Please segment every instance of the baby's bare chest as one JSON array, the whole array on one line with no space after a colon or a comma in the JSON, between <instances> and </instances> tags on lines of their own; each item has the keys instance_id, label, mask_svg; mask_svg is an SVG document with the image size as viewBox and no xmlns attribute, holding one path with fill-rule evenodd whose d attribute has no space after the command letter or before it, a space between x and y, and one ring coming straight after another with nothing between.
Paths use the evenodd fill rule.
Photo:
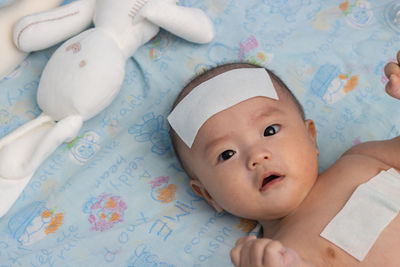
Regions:
<instances>
[{"instance_id":1,"label":"baby's bare chest","mask_svg":"<svg viewBox=\"0 0 400 267\"><path fill-rule=\"evenodd\" d=\"M320 177L317 183L310 194L295 213L284 221L280 230L276 235L276 239L281 240L285 245L294 249L303 257L320 266L400 266L400 258L398 254L400 246L400 217L396 214L394 218L390 220L389 224L384 226L377 238L373 243L366 256L361 262L349 254L332 242L320 236L324 229L341 210L348 204L353 192L357 189L360 184L367 182L378 174L382 170L388 170L390 166L371 160L359 159L355 158L351 161L339 161L324 173ZM355 218L347 218L356 223L361 226L355 228L354 224L344 231L348 233L350 239L352 234L352 226L355 230L358 230L367 223L376 220L372 215L368 215L360 221ZM348 222L342 220L340 226L346 228ZM367 234L372 231L366 228Z\"/></svg>"},{"instance_id":2,"label":"baby's bare chest","mask_svg":"<svg viewBox=\"0 0 400 267\"><path fill-rule=\"evenodd\" d=\"M363 266L374 267L379 266L392 267L396 267L400 266L400 258L399 254L400 242L400 218L398 215L380 234L365 258L361 262L334 244L320 236L320 233L325 225L320 224L316 226L309 225L293 228L294 231L289 231L279 239L284 245L295 250L305 259L313 263L317 266L336 266L340 267L345 266ZM321 231L315 231L316 228L320 229Z\"/></svg>"}]
</instances>

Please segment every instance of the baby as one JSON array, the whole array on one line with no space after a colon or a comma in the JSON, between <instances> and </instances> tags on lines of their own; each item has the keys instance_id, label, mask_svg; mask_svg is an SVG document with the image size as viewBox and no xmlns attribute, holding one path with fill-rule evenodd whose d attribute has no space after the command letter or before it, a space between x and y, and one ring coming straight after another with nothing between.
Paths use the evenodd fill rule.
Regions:
<instances>
[{"instance_id":1,"label":"baby","mask_svg":"<svg viewBox=\"0 0 400 267\"><path fill-rule=\"evenodd\" d=\"M400 266L399 250L400 246L400 217L396 215L400 209L400 136L391 140L368 142L353 147L346 152L326 171L318 173L318 148L316 142L316 129L313 121L305 119L302 107L284 83L269 70L244 63L221 65L199 76L187 85L178 97L169 119L171 126L171 138L176 152L183 167L191 179L190 184L195 193L202 197L219 212L224 210L237 216L258 221L263 227L263 239L252 236L239 239L231 252L231 260L235 266ZM400 50L395 63L389 63L385 68L385 74L390 79L385 89L390 96L400 99Z\"/></svg>"}]
</instances>

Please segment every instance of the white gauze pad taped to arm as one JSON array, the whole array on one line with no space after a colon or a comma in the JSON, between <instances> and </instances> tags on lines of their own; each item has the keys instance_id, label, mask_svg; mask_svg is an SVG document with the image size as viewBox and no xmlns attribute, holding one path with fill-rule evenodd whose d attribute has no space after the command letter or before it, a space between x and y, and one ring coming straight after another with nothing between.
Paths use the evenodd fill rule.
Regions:
<instances>
[{"instance_id":1,"label":"white gauze pad taped to arm","mask_svg":"<svg viewBox=\"0 0 400 267\"><path fill-rule=\"evenodd\" d=\"M278 96L267 71L263 68L240 68L227 71L212 78L202 83L196 87L186 96L182 100L174 109L168 117L168 120L171 126L188 147L191 147L199 129L209 118L215 114L231 107L245 100L258 96L263 96L277 100Z\"/></svg>"},{"instance_id":2,"label":"white gauze pad taped to arm","mask_svg":"<svg viewBox=\"0 0 400 267\"><path fill-rule=\"evenodd\" d=\"M400 174L393 169L381 172L367 182L358 186L350 198L342 209L330 222L320 235L344 250L361 262L365 258L368 252L372 247L382 231L398 214L400 210Z\"/></svg>"}]
</instances>

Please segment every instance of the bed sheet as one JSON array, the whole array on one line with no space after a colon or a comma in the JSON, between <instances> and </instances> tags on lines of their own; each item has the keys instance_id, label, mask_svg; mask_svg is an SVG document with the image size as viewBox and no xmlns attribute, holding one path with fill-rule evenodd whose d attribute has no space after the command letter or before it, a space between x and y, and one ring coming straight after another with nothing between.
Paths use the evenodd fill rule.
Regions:
<instances>
[{"instance_id":1,"label":"bed sheet","mask_svg":"<svg viewBox=\"0 0 400 267\"><path fill-rule=\"evenodd\" d=\"M75 140L61 146L42 164L10 211L0 219L0 267L13 266L230 266L229 252L236 239L244 235L254 227L254 223L223 213L217 213L191 191L187 178L174 155L169 138L166 118L172 103L184 84L205 69L224 62L245 61L259 64L274 70L297 95L304 106L307 117L314 119L317 124L321 171L328 167L342 153L352 145L370 140L391 138L398 135L400 125L399 104L384 93L385 78L383 72L384 65L394 59L396 51L400 48L400 36L385 24L383 12L389 1L259 0L236 1L230 0L180 0L181 5L199 7L209 15L215 25L216 36L212 43L204 45L192 44L163 30L152 40L138 50L126 65L126 76L120 92L112 104L98 115L86 122ZM35 97L41 72L56 47L32 53L17 69L0 82L0 137L12 130L40 114ZM9 1L1 0L1 5Z\"/></svg>"}]
</instances>

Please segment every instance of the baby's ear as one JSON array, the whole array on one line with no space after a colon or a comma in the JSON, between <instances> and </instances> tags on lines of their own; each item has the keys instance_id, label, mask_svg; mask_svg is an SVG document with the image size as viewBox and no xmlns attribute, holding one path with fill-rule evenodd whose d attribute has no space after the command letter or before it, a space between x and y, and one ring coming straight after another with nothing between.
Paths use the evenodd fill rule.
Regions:
<instances>
[{"instance_id":1,"label":"baby's ear","mask_svg":"<svg viewBox=\"0 0 400 267\"><path fill-rule=\"evenodd\" d=\"M202 183L197 179L191 179L190 184L191 187L195 194L202 198L211 206L218 212L222 212L224 210L223 209L212 197L208 192Z\"/></svg>"},{"instance_id":2,"label":"baby's ear","mask_svg":"<svg viewBox=\"0 0 400 267\"><path fill-rule=\"evenodd\" d=\"M319 154L319 152L317 144L317 132L315 124L313 120L307 119L305 122L306 127L311 138L317 150L317 154Z\"/></svg>"}]
</instances>

